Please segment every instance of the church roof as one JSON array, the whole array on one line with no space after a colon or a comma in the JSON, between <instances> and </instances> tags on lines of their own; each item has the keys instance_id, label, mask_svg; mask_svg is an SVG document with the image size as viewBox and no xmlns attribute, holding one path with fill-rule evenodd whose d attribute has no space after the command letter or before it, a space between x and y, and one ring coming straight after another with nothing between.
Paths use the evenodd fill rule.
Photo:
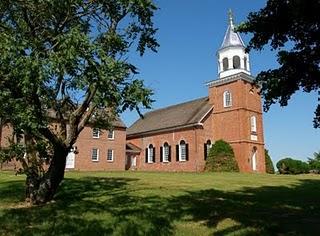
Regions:
<instances>
[{"instance_id":1,"label":"church roof","mask_svg":"<svg viewBox=\"0 0 320 236\"><path fill-rule=\"evenodd\" d=\"M127 129L127 133L128 137L148 133L160 132L166 130L173 130L179 128L189 127L195 125L199 125L204 117L208 114L213 107L209 102L209 97L204 97L198 99L175 105L152 111L145 114L143 118L141 118L135 122L132 126Z\"/></svg>"},{"instance_id":2,"label":"church roof","mask_svg":"<svg viewBox=\"0 0 320 236\"><path fill-rule=\"evenodd\" d=\"M243 47L245 47L245 45L239 33L234 31L234 25L233 20L232 13L230 10L229 15L229 24L226 32L222 43L219 50L230 47L238 46Z\"/></svg>"}]
</instances>

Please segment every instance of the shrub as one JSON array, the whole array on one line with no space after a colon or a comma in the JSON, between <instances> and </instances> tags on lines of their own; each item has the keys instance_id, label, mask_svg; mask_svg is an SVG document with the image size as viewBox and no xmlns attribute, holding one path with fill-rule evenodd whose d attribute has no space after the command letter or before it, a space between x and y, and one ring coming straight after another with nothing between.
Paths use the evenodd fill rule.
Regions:
<instances>
[{"instance_id":1,"label":"shrub","mask_svg":"<svg viewBox=\"0 0 320 236\"><path fill-rule=\"evenodd\" d=\"M209 152L205 167L206 171L223 172L239 172L239 168L236 160L234 154L232 147L228 143L223 140L219 140L214 143Z\"/></svg>"},{"instance_id":2,"label":"shrub","mask_svg":"<svg viewBox=\"0 0 320 236\"><path fill-rule=\"evenodd\" d=\"M285 158L281 160L276 165L278 169L280 174L296 174L309 173L309 165L305 162L299 160L295 160L291 158Z\"/></svg>"},{"instance_id":3,"label":"shrub","mask_svg":"<svg viewBox=\"0 0 320 236\"><path fill-rule=\"evenodd\" d=\"M266 173L270 174L274 174L275 172L274 168L273 163L270 157L267 149L265 149L265 159Z\"/></svg>"},{"instance_id":4,"label":"shrub","mask_svg":"<svg viewBox=\"0 0 320 236\"><path fill-rule=\"evenodd\" d=\"M314 158L309 158L308 163L309 163L310 171L310 172L318 174L320 174L320 150L319 152L315 152L314 154Z\"/></svg>"}]
</instances>

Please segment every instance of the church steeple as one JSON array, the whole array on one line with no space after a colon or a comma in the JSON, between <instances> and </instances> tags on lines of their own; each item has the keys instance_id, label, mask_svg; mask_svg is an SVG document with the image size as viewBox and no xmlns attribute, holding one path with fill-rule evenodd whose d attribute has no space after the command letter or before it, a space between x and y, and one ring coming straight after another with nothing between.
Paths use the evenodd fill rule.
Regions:
<instances>
[{"instance_id":1,"label":"church steeple","mask_svg":"<svg viewBox=\"0 0 320 236\"><path fill-rule=\"evenodd\" d=\"M239 33L234 30L235 26L234 25L234 20L233 15L230 9L228 14L229 20L229 24L222 43L217 53L218 54L219 70L218 68L219 74L219 79L241 72L243 72L250 75L249 56L245 51L245 45Z\"/></svg>"}]
</instances>

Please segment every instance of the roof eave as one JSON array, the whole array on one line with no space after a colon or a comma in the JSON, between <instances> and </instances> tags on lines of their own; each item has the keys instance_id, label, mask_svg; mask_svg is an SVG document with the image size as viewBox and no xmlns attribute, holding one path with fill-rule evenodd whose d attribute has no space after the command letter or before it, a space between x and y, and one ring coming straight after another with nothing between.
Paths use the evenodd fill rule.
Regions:
<instances>
[{"instance_id":1,"label":"roof eave","mask_svg":"<svg viewBox=\"0 0 320 236\"><path fill-rule=\"evenodd\" d=\"M196 127L198 126L203 127L203 123L199 122L195 122L197 123L193 123L185 125L171 127L163 128L155 130L153 130L142 132L130 134L127 134L127 138L134 138L142 136L156 134L160 133L173 131L182 129Z\"/></svg>"}]
</instances>

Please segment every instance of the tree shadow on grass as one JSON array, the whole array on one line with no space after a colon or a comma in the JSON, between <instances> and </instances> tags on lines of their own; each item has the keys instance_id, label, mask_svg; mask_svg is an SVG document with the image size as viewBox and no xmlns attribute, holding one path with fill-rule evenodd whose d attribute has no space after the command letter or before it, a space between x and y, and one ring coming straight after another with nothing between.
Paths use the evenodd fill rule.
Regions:
<instances>
[{"instance_id":1,"label":"tree shadow on grass","mask_svg":"<svg viewBox=\"0 0 320 236\"><path fill-rule=\"evenodd\" d=\"M190 191L185 195L171 199L171 208L179 208L184 210L177 212L177 218L181 218L184 216L190 216L189 221L196 222L201 222L211 228L215 229L214 235L225 235L229 234L244 235L319 235L320 229L320 180L301 180L297 185L288 187L282 186L267 186L256 188L243 188L242 190L234 192L225 192L212 189L200 191ZM226 219L232 219L236 224L229 227L217 229L218 224Z\"/></svg>"},{"instance_id":2,"label":"tree shadow on grass","mask_svg":"<svg viewBox=\"0 0 320 236\"><path fill-rule=\"evenodd\" d=\"M230 234L243 235L316 235L320 230L320 180L302 180L294 186L287 187L283 186L270 187L246 188L232 192L213 189L194 191L180 192L180 196L166 197L155 193L141 194L136 194L136 188L131 186L137 185L139 179L129 178L117 178L88 177L77 179L66 179L54 202L41 207L19 208L0 210L0 235L171 235L175 233L175 223L181 224L196 223L206 226L208 230L216 235L226 235ZM228 224L223 227L218 226L227 219L232 220L233 224ZM5 198L0 194L0 202ZM0 188L2 194L4 188ZM13 186L18 183L12 182Z\"/></svg>"}]
</instances>

